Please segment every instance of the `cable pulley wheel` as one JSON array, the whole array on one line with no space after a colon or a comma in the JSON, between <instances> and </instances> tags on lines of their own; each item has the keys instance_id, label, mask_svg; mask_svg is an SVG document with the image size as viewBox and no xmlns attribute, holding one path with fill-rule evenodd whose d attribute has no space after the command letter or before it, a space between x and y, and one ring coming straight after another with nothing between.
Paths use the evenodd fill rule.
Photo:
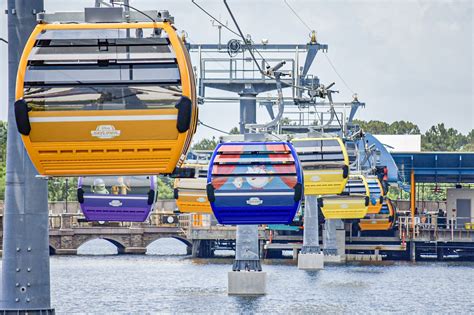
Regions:
<instances>
[{"instance_id":1,"label":"cable pulley wheel","mask_svg":"<svg viewBox=\"0 0 474 315\"><path fill-rule=\"evenodd\" d=\"M234 57L235 56L242 50L242 46L240 41L236 39L233 39L229 41L227 45L227 50L230 57Z\"/></svg>"}]
</instances>

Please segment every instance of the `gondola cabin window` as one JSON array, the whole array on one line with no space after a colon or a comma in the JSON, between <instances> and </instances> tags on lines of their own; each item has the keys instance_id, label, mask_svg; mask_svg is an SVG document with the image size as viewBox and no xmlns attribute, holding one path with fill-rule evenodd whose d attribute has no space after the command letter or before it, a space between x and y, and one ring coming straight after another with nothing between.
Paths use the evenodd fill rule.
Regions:
<instances>
[{"instance_id":1,"label":"gondola cabin window","mask_svg":"<svg viewBox=\"0 0 474 315\"><path fill-rule=\"evenodd\" d=\"M153 184L151 182L150 177L146 176L104 176L100 177L84 177L81 181L81 186L85 193L88 193L100 195L147 195Z\"/></svg>"},{"instance_id":2,"label":"gondola cabin window","mask_svg":"<svg viewBox=\"0 0 474 315\"><path fill-rule=\"evenodd\" d=\"M143 38L127 29L98 30L46 30L38 36L29 58L24 85L24 98L31 110L38 111L99 110L131 110L165 108L174 108L182 94L181 88L180 75L174 51L167 36Z\"/></svg>"}]
</instances>

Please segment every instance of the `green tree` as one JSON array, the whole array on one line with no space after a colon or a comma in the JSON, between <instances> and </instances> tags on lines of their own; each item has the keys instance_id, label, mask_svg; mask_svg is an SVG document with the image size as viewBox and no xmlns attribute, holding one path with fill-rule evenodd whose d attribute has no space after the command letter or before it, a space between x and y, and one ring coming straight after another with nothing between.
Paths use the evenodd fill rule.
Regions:
<instances>
[{"instance_id":1,"label":"green tree","mask_svg":"<svg viewBox=\"0 0 474 315\"><path fill-rule=\"evenodd\" d=\"M353 120L353 123L360 126L361 129L366 132L373 134L390 134L389 129L390 125L388 123L376 120L367 121L359 120Z\"/></svg>"},{"instance_id":2,"label":"green tree","mask_svg":"<svg viewBox=\"0 0 474 315\"><path fill-rule=\"evenodd\" d=\"M77 178L64 178L53 178L48 181L48 201L65 201L67 196L67 201L77 201Z\"/></svg>"},{"instance_id":3,"label":"green tree","mask_svg":"<svg viewBox=\"0 0 474 315\"><path fill-rule=\"evenodd\" d=\"M446 128L443 122L439 124L431 127L426 133L422 135L422 151L457 151L461 149L464 145L468 143L467 137L463 135L453 128Z\"/></svg>"},{"instance_id":4,"label":"green tree","mask_svg":"<svg viewBox=\"0 0 474 315\"><path fill-rule=\"evenodd\" d=\"M462 151L470 152L474 152L474 129L470 131L466 137L466 141L467 143L462 147Z\"/></svg>"},{"instance_id":5,"label":"green tree","mask_svg":"<svg viewBox=\"0 0 474 315\"><path fill-rule=\"evenodd\" d=\"M418 126L412 122L406 121L396 121L390 124L381 121L375 120L368 121L358 120L354 120L353 123L360 126L362 130L363 130L372 134L420 134L420 130Z\"/></svg>"},{"instance_id":6,"label":"green tree","mask_svg":"<svg viewBox=\"0 0 474 315\"><path fill-rule=\"evenodd\" d=\"M158 199L173 199L173 184L174 180L168 177L160 176L157 179Z\"/></svg>"},{"instance_id":7,"label":"green tree","mask_svg":"<svg viewBox=\"0 0 474 315\"><path fill-rule=\"evenodd\" d=\"M411 122L407 121L396 121L392 123L391 123L389 127L389 133L392 134L402 135L405 134L419 134L421 133L419 127Z\"/></svg>"},{"instance_id":8,"label":"green tree","mask_svg":"<svg viewBox=\"0 0 474 315\"><path fill-rule=\"evenodd\" d=\"M233 135L236 134L240 134L240 131L238 127L233 127L229 132L229 134Z\"/></svg>"},{"instance_id":9,"label":"green tree","mask_svg":"<svg viewBox=\"0 0 474 315\"><path fill-rule=\"evenodd\" d=\"M215 137L214 136L210 139L205 138L196 143L192 146L191 150L214 150L218 143Z\"/></svg>"}]
</instances>

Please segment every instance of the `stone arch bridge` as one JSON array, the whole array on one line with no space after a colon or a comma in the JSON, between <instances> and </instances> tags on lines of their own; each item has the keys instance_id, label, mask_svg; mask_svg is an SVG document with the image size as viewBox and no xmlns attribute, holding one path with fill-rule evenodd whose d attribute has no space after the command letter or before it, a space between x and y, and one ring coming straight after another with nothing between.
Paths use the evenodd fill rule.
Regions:
<instances>
[{"instance_id":1,"label":"stone arch bridge","mask_svg":"<svg viewBox=\"0 0 474 315\"><path fill-rule=\"evenodd\" d=\"M55 255L73 255L77 254L77 249L83 244L91 240L98 239L103 239L108 241L117 247L118 254L145 254L147 250L147 246L157 240L164 238L174 238L184 243L187 247L187 251L190 255L192 251L192 241L188 240L185 230L176 224L160 225L149 223L116 223L104 224L85 222L80 221L80 216L73 214L62 214L55 216L50 216L50 254ZM0 250L3 238L3 233L0 233Z\"/></svg>"}]
</instances>

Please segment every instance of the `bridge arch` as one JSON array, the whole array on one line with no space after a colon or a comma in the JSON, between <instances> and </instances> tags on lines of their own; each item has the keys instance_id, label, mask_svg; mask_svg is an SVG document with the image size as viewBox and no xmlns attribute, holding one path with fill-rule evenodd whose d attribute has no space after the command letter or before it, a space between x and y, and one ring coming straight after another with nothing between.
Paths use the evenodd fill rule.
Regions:
<instances>
[{"instance_id":1,"label":"bridge arch","mask_svg":"<svg viewBox=\"0 0 474 315\"><path fill-rule=\"evenodd\" d=\"M176 240L173 242L179 246L173 247L174 245L167 244L166 248L169 250L176 249L180 251L179 256L180 254L181 256L181 251L183 255L190 253L192 245L187 239L183 237L169 236L160 236L152 238L145 241L145 246L147 249L147 254L160 254L161 249L163 249L158 242L162 242L166 240ZM180 243L185 246L180 250ZM173 252L169 254L177 254Z\"/></svg>"},{"instance_id":2,"label":"bridge arch","mask_svg":"<svg viewBox=\"0 0 474 315\"><path fill-rule=\"evenodd\" d=\"M117 254L123 254L125 251L126 246L123 244L122 240L120 240L110 237L91 236L91 237L86 238L78 241L77 245L76 243L76 248L78 249L85 244L91 241L98 240L102 240L106 241L111 244L114 245L117 250Z\"/></svg>"}]
</instances>

